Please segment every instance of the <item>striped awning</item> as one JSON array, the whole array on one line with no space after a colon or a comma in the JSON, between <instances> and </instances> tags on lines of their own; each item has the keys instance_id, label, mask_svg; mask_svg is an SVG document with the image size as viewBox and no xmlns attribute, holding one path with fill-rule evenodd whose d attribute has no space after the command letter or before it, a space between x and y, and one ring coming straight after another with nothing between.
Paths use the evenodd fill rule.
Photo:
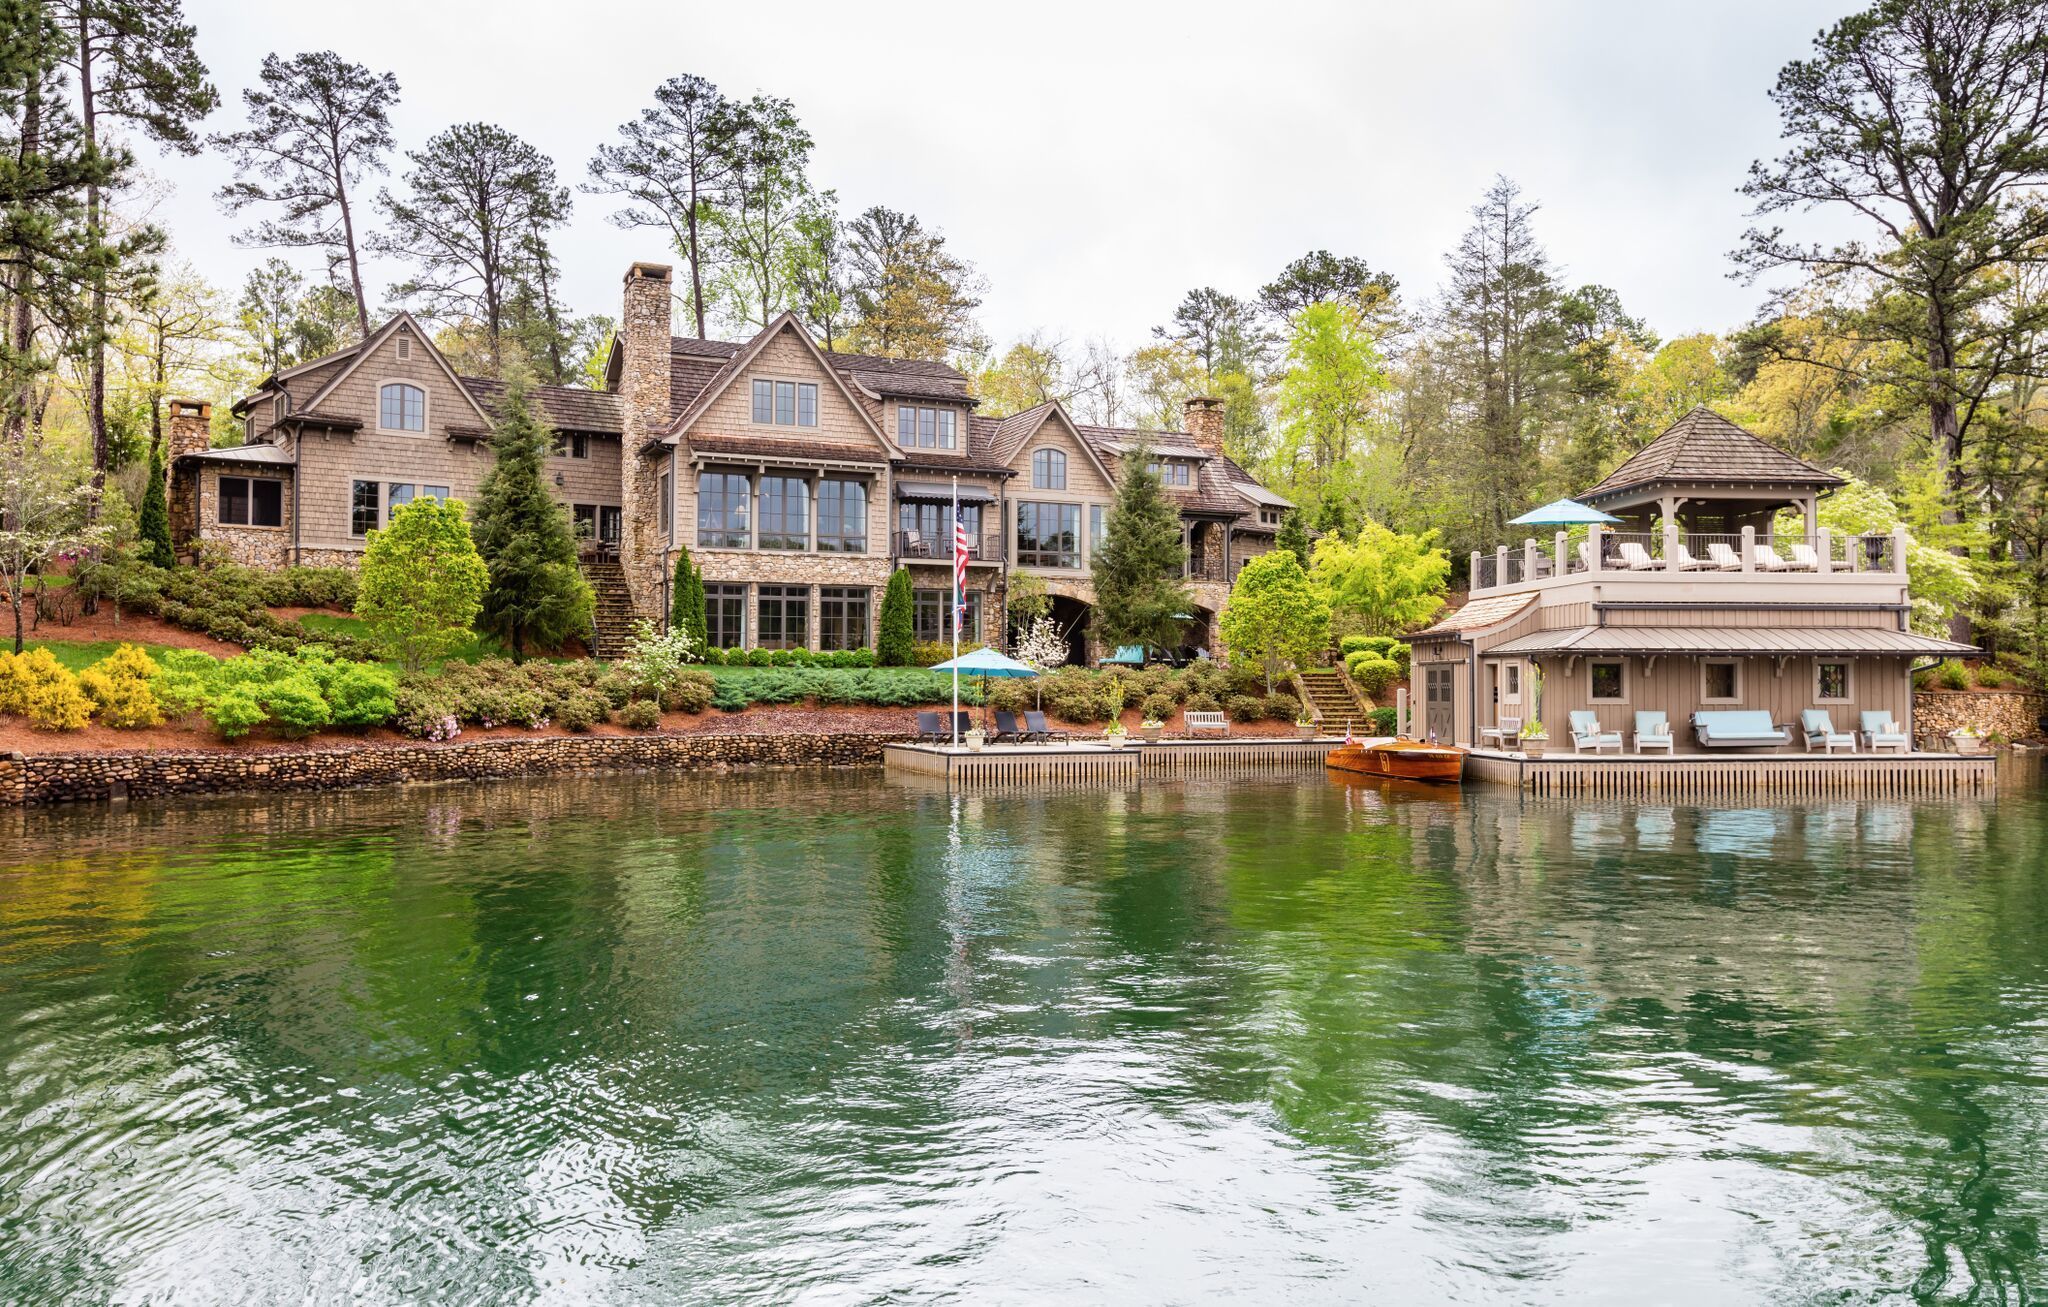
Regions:
<instances>
[{"instance_id":1,"label":"striped awning","mask_svg":"<svg viewBox=\"0 0 2048 1307\"><path fill-rule=\"evenodd\" d=\"M954 495L953 487L946 483L899 482L896 486L896 497L901 500L940 502L950 502ZM963 503L985 504L994 502L994 492L982 486L962 484L958 489L958 500Z\"/></svg>"},{"instance_id":2,"label":"striped awning","mask_svg":"<svg viewBox=\"0 0 2048 1307\"><path fill-rule=\"evenodd\" d=\"M1550 654L1715 656L1747 654L1773 656L1968 656L1980 652L1975 646L1900 630L1871 627L1676 627L1588 626L1535 632L1486 650L1486 657Z\"/></svg>"}]
</instances>

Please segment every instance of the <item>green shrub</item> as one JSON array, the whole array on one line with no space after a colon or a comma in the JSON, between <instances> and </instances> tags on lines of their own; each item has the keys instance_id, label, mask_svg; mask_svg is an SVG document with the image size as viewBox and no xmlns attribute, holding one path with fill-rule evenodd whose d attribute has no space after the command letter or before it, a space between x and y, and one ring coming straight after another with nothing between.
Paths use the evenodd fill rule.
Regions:
<instances>
[{"instance_id":1,"label":"green shrub","mask_svg":"<svg viewBox=\"0 0 2048 1307\"><path fill-rule=\"evenodd\" d=\"M1396 732L1398 711L1394 706L1372 708L1369 712L1368 716L1373 734L1390 737Z\"/></svg>"},{"instance_id":2,"label":"green shrub","mask_svg":"<svg viewBox=\"0 0 2048 1307\"><path fill-rule=\"evenodd\" d=\"M1265 715L1264 702L1261 698L1245 694L1234 694L1225 699L1223 709L1233 722L1251 722L1263 719Z\"/></svg>"},{"instance_id":3,"label":"green shrub","mask_svg":"<svg viewBox=\"0 0 2048 1307\"><path fill-rule=\"evenodd\" d=\"M1375 637L1360 635L1346 635L1339 640L1339 653L1347 656L1353 653L1366 650L1372 647L1370 643Z\"/></svg>"},{"instance_id":4,"label":"green shrub","mask_svg":"<svg viewBox=\"0 0 2048 1307\"><path fill-rule=\"evenodd\" d=\"M1214 712L1223 710L1222 701L1215 695L1204 691L1188 695L1183 705L1187 712Z\"/></svg>"},{"instance_id":5,"label":"green shrub","mask_svg":"<svg viewBox=\"0 0 2048 1307\"><path fill-rule=\"evenodd\" d=\"M919 667L930 667L950 660L956 655L951 642L918 642L911 647L910 664ZM957 653L962 656L984 647L980 642L961 641Z\"/></svg>"},{"instance_id":6,"label":"green shrub","mask_svg":"<svg viewBox=\"0 0 2048 1307\"><path fill-rule=\"evenodd\" d=\"M572 732L582 733L608 721L610 714L609 705L602 694L593 689L582 689L572 692L563 699L554 717L554 723Z\"/></svg>"},{"instance_id":7,"label":"green shrub","mask_svg":"<svg viewBox=\"0 0 2048 1307\"><path fill-rule=\"evenodd\" d=\"M1973 671L1972 678L1976 687L1988 689L1998 689L2011 685L2011 677L1992 662L1986 661L1978 664Z\"/></svg>"},{"instance_id":8,"label":"green shrub","mask_svg":"<svg viewBox=\"0 0 2048 1307\"><path fill-rule=\"evenodd\" d=\"M618 719L621 725L637 730L652 730L658 728L662 721L661 706L650 700L632 700L620 708Z\"/></svg>"},{"instance_id":9,"label":"green shrub","mask_svg":"<svg viewBox=\"0 0 2048 1307\"><path fill-rule=\"evenodd\" d=\"M1368 652L1349 668L1352 677L1366 694L1376 698L1384 693L1400 676L1400 666L1393 660Z\"/></svg>"},{"instance_id":10,"label":"green shrub","mask_svg":"<svg viewBox=\"0 0 2048 1307\"><path fill-rule=\"evenodd\" d=\"M205 716L216 732L224 739L232 740L243 737L266 720L267 715L262 705L242 686L231 686L209 697L205 705Z\"/></svg>"},{"instance_id":11,"label":"green shrub","mask_svg":"<svg viewBox=\"0 0 2048 1307\"><path fill-rule=\"evenodd\" d=\"M396 677L387 669L377 665L344 663L335 665L335 673L324 683L323 692L330 709L333 723L340 726L367 727L379 725L389 720L395 711Z\"/></svg>"},{"instance_id":12,"label":"green shrub","mask_svg":"<svg viewBox=\"0 0 2048 1307\"><path fill-rule=\"evenodd\" d=\"M1298 720L1302 710L1300 701L1293 695L1276 691L1263 699L1263 714L1267 720L1290 722Z\"/></svg>"},{"instance_id":13,"label":"green shrub","mask_svg":"<svg viewBox=\"0 0 2048 1307\"><path fill-rule=\"evenodd\" d=\"M750 701L745 691L740 688L740 683L736 677L718 680L710 705L724 712L739 712L748 707Z\"/></svg>"},{"instance_id":14,"label":"green shrub","mask_svg":"<svg viewBox=\"0 0 2048 1307\"><path fill-rule=\"evenodd\" d=\"M710 675L700 672L688 672L676 680L658 705L664 709L692 714L701 713L711 706L717 684Z\"/></svg>"},{"instance_id":15,"label":"green shrub","mask_svg":"<svg viewBox=\"0 0 2048 1307\"><path fill-rule=\"evenodd\" d=\"M265 686L258 701L278 731L290 738L302 738L329 724L332 719L331 711L317 684L310 677L300 676L275 681Z\"/></svg>"},{"instance_id":16,"label":"green shrub","mask_svg":"<svg viewBox=\"0 0 2048 1307\"><path fill-rule=\"evenodd\" d=\"M1938 667L1937 674L1939 683L1944 689L1959 691L1968 689L1970 684L1967 671L1962 663L1954 659L1947 659Z\"/></svg>"},{"instance_id":17,"label":"green shrub","mask_svg":"<svg viewBox=\"0 0 2048 1307\"><path fill-rule=\"evenodd\" d=\"M1171 717L1176 705L1171 695L1163 692L1156 692L1146 696L1142 702L1140 710L1147 720L1164 721Z\"/></svg>"}]
</instances>

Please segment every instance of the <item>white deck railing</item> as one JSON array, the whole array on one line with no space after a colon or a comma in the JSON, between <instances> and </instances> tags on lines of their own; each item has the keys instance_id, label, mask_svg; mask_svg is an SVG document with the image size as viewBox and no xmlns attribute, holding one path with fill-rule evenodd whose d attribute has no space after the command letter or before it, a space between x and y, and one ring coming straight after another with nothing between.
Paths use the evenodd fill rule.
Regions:
<instances>
[{"instance_id":1,"label":"white deck railing","mask_svg":"<svg viewBox=\"0 0 2048 1307\"><path fill-rule=\"evenodd\" d=\"M1824 528L1810 536L1802 534L1758 535L1752 527L1733 534L1692 532L1670 525L1652 532L1617 532L1596 525L1576 544L1561 530L1545 543L1529 537L1516 547L1498 546L1491 554L1473 550L1469 560L1472 592L1519 586L1591 573L1641 577L1723 573L1798 579L1846 574L1905 575L1907 533L1901 527L1888 534L1837 535Z\"/></svg>"}]
</instances>

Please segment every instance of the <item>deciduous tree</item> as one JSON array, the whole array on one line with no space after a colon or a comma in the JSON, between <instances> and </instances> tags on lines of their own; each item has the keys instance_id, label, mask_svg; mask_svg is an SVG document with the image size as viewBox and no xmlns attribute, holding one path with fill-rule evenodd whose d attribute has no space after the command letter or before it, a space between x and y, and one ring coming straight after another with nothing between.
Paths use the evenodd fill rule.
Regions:
<instances>
[{"instance_id":1,"label":"deciduous tree","mask_svg":"<svg viewBox=\"0 0 2048 1307\"><path fill-rule=\"evenodd\" d=\"M935 360L973 351L983 342L972 312L980 306L983 284L973 266L950 252L942 235L925 229L914 215L875 205L847 224L847 247L854 320L848 339L854 349L893 357Z\"/></svg>"},{"instance_id":2,"label":"deciduous tree","mask_svg":"<svg viewBox=\"0 0 2048 1307\"><path fill-rule=\"evenodd\" d=\"M1362 634L1401 636L1423 624L1444 606L1450 567L1449 553L1436 545L1438 533L1433 529L1414 535L1397 532L1375 521L1368 521L1351 537L1332 532L1316 541L1310 577L1327 592L1334 613L1353 618Z\"/></svg>"},{"instance_id":3,"label":"deciduous tree","mask_svg":"<svg viewBox=\"0 0 2048 1307\"><path fill-rule=\"evenodd\" d=\"M387 526L369 533L360 571L355 612L367 622L371 635L407 670L418 670L450 653L470 637L490 578L466 523L466 508L462 501L417 498L393 510Z\"/></svg>"},{"instance_id":4,"label":"deciduous tree","mask_svg":"<svg viewBox=\"0 0 2048 1307\"><path fill-rule=\"evenodd\" d=\"M1264 669L1268 692L1272 692L1275 673L1288 662L1307 663L1328 646L1331 613L1328 601L1292 552L1278 550L1250 559L1240 571L1219 621L1219 631L1231 657L1260 661Z\"/></svg>"}]
</instances>

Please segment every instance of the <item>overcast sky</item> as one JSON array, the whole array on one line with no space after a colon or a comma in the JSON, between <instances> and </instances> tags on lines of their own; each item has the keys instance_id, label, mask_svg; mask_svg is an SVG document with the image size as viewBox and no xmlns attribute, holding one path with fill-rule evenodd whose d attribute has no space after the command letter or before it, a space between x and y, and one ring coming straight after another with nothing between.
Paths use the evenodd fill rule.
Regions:
<instances>
[{"instance_id":1,"label":"overcast sky","mask_svg":"<svg viewBox=\"0 0 2048 1307\"><path fill-rule=\"evenodd\" d=\"M816 141L813 182L837 190L847 213L878 203L917 213L988 277L983 323L999 344L1035 328L1135 345L1189 287L1210 284L1248 295L1298 253L1323 246L1393 272L1409 296L1431 292L1472 205L1496 171L1514 177L1540 206L1538 234L1572 282L1604 282L1665 337L1742 323L1760 295L1726 276L1746 209L1736 190L1751 159L1777 153L1777 120L1766 94L1777 72L1852 0L1725 0L1709 5L1493 0L1308 4L820 4L366 0L327 6L186 1L224 102L211 127L238 124L241 94L266 52L327 48L398 77L404 94L394 124L404 149L457 120L495 121L551 154L567 184L583 181L588 158L667 76L695 72L736 96L761 91L789 98ZM575 311L617 313L619 279L631 259L670 260L654 233L610 227L606 199L583 195L557 246ZM210 195L230 171L212 154L153 164L176 190L159 212L178 246L215 282L234 287L263 252L237 248ZM376 295L396 274L374 268Z\"/></svg>"}]
</instances>

